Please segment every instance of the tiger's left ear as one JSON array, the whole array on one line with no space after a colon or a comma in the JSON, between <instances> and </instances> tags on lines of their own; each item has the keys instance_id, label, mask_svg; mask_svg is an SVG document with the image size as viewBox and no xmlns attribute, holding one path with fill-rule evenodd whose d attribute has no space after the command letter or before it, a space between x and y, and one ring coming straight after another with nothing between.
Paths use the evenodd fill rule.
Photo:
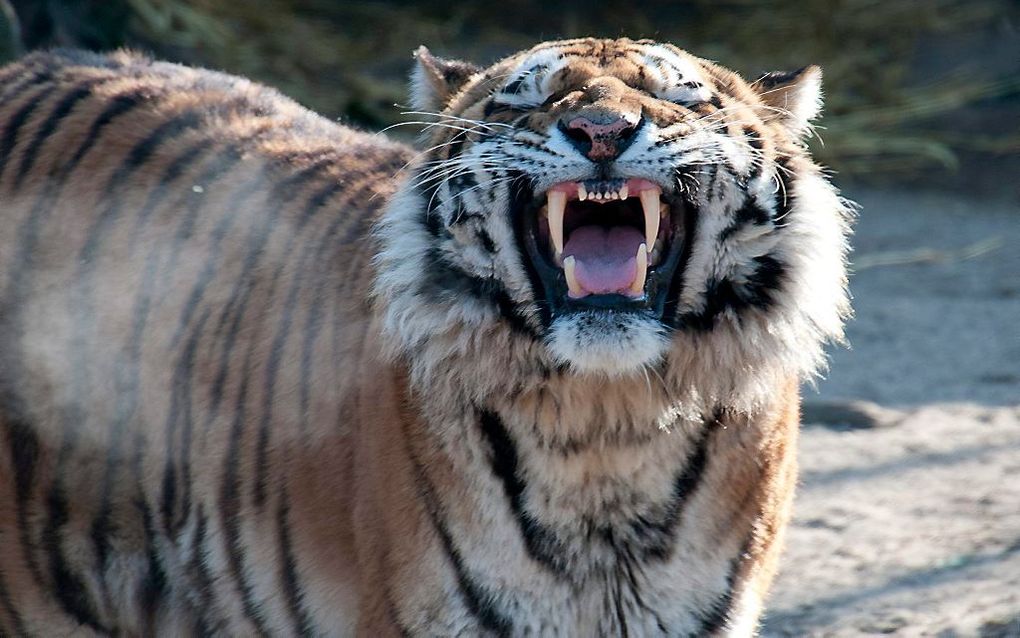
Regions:
<instances>
[{"instance_id":1,"label":"tiger's left ear","mask_svg":"<svg viewBox=\"0 0 1020 638\"><path fill-rule=\"evenodd\" d=\"M764 75L752 83L752 87L758 94L763 103L772 110L766 115L766 119L780 122L798 137L803 137L809 130L810 122L820 114L822 107L821 68L814 64L792 72L772 72Z\"/></svg>"},{"instance_id":2,"label":"tiger's left ear","mask_svg":"<svg viewBox=\"0 0 1020 638\"><path fill-rule=\"evenodd\" d=\"M416 64L411 76L411 103L416 110L433 112L442 110L470 77L481 70L474 65L463 61L441 59L433 56L425 46L420 46L415 52Z\"/></svg>"}]
</instances>

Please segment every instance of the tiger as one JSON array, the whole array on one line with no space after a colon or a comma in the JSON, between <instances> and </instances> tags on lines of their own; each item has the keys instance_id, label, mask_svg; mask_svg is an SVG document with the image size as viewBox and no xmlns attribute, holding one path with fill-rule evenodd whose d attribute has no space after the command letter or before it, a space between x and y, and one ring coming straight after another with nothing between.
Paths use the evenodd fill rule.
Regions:
<instances>
[{"instance_id":1,"label":"tiger","mask_svg":"<svg viewBox=\"0 0 1020 638\"><path fill-rule=\"evenodd\" d=\"M195 635L520 636L754 636L777 565L795 491L800 384L824 371L826 344L840 342L849 307L845 268L853 210L809 153L807 141L821 108L821 72L817 65L749 80L674 45L647 40L584 38L545 42L484 67L416 50L409 92L420 136L413 145L327 119L248 79L152 59L138 52L37 51L0 70L0 634L15 636Z\"/></svg>"}]
</instances>

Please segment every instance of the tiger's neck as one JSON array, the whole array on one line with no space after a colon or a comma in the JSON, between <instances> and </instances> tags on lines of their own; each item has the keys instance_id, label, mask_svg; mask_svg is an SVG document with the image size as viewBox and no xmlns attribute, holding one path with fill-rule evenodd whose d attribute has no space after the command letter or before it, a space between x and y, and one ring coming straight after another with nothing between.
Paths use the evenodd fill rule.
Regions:
<instances>
[{"instance_id":1,"label":"tiger's neck","mask_svg":"<svg viewBox=\"0 0 1020 638\"><path fill-rule=\"evenodd\" d=\"M653 419L636 408L628 419L614 387L601 387L601 397L580 408L581 396L556 391L555 381L542 392L512 393L483 402L474 397L457 397L410 386L407 373L391 367L390 382L366 391L362 398L361 440L355 455L372 485L363 488L358 525L370 550L373 587L415 597L426 608L468 614L480 622L512 625L527 616L596 633L615 633L618 621L637 628L651 617L696 634L770 575L778 545L761 530L785 519L793 486L797 391L795 383L777 389L776 402L759 415L746 415L722 408L697 419L660 406ZM417 570L423 551L435 557L428 571ZM452 588L460 592L459 603L440 594ZM378 410L379 404L396 406L392 412Z\"/></svg>"},{"instance_id":2,"label":"tiger's neck","mask_svg":"<svg viewBox=\"0 0 1020 638\"><path fill-rule=\"evenodd\" d=\"M465 398L439 400L425 392L414 393L425 418L407 431L411 446L407 449L421 481L457 495L458 502L471 503L460 522L480 531L495 527L515 529L522 549L532 559L565 577L583 580L592 573L616 568L621 557L670 556L684 507L701 482L711 447L719 445L717 432L737 423L747 427L750 438L767 436L769 431L750 418L719 407L693 414L642 383L593 381L583 384L553 379L544 387L480 401Z\"/></svg>"}]
</instances>

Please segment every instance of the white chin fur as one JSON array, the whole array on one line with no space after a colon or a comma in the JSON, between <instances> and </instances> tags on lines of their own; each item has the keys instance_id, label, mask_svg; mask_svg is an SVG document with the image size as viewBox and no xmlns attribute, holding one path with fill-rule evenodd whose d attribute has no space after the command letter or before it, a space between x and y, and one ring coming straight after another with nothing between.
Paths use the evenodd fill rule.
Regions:
<instances>
[{"instance_id":1,"label":"white chin fur","mask_svg":"<svg viewBox=\"0 0 1020 638\"><path fill-rule=\"evenodd\" d=\"M619 313L607 311L586 311L559 317L553 322L547 338L547 345L555 360L559 363L568 365L573 372L584 374L599 374L616 377L635 373L647 366L657 363L664 355L668 346L668 340L660 323L652 318L628 313Z\"/></svg>"}]
</instances>

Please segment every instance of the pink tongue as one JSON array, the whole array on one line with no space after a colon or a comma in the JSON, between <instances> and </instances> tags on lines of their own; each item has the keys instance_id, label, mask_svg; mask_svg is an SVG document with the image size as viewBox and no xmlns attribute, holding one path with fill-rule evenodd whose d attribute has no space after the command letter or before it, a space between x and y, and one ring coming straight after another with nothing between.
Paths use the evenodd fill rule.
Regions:
<instances>
[{"instance_id":1,"label":"pink tongue","mask_svg":"<svg viewBox=\"0 0 1020 638\"><path fill-rule=\"evenodd\" d=\"M634 281L636 274L636 256L638 248L644 240L642 233L633 227L621 226L606 228L599 226L582 226L572 231L564 247L564 256L574 256L576 278L581 287L590 294L625 293Z\"/></svg>"}]
</instances>

